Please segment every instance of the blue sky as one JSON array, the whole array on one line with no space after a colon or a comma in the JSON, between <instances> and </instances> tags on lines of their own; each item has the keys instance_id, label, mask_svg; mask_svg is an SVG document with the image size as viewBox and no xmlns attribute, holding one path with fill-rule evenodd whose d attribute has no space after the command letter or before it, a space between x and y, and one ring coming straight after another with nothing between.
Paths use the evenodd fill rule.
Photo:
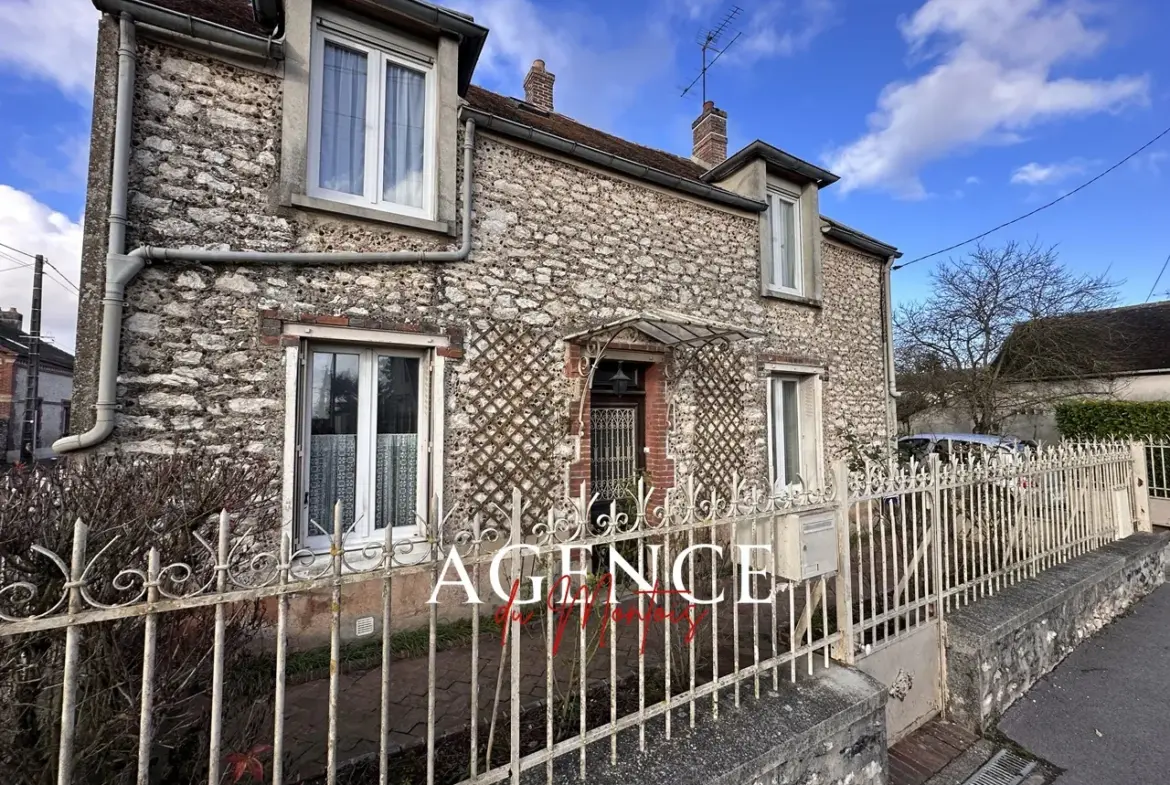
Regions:
<instances>
[{"instance_id":1,"label":"blue sky","mask_svg":"<svg viewBox=\"0 0 1170 785\"><path fill-rule=\"evenodd\" d=\"M1170 59L1165 56L1165 32L1170 29L1170 4L1153 0L736 0L744 11L736 26L743 36L711 72L708 96L728 112L731 150L759 138L836 171L843 179L822 194L822 212L897 246L911 259L971 236L1050 200L1106 168L1170 125ZM730 8L722 0L452 0L447 4L473 14L492 30L475 81L492 89L517 96L530 61L540 56L556 75L557 110L628 138L684 155L690 152L690 123L699 112L699 95L678 96L698 70L697 38ZM77 279L96 15L88 0L0 0L0 242L47 255L67 277ZM1017 240L1059 245L1062 262L1080 272L1104 271L1124 281L1121 302L1143 302L1170 248L1170 136L1131 162L1058 206L988 238L988 244ZM63 347L72 347L73 296L65 285L47 285L47 329ZM0 305L15 304L27 312L28 270L0 255ZM928 289L933 259L895 273L895 299L921 298ZM1157 290L1170 290L1170 273Z\"/></svg>"}]
</instances>

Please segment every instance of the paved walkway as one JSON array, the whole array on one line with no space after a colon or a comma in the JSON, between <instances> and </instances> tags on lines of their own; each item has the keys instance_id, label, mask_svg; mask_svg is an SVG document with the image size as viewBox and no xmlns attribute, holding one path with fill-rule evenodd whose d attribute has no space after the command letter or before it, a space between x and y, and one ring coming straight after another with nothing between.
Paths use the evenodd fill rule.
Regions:
<instances>
[{"instance_id":1,"label":"paved walkway","mask_svg":"<svg viewBox=\"0 0 1170 785\"><path fill-rule=\"evenodd\" d=\"M1028 751L1064 770L1055 785L1156 785L1170 780L1170 584L1156 590L1097 636L1085 642L1006 713L999 726L1001 731Z\"/></svg>"}]
</instances>

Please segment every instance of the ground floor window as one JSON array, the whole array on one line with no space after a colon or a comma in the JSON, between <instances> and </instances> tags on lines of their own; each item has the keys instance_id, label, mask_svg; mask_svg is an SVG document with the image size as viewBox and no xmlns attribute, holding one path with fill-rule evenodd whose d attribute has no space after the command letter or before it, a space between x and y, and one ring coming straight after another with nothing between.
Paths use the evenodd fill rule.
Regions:
<instances>
[{"instance_id":1,"label":"ground floor window","mask_svg":"<svg viewBox=\"0 0 1170 785\"><path fill-rule=\"evenodd\" d=\"M786 490L819 482L820 430L819 403L819 379L814 375L774 375L769 378L768 402L769 459L771 480L776 490Z\"/></svg>"},{"instance_id":2,"label":"ground floor window","mask_svg":"<svg viewBox=\"0 0 1170 785\"><path fill-rule=\"evenodd\" d=\"M428 448L429 412L427 389L430 363L429 351L419 350L309 344L301 372L300 494L303 506L301 532L305 546L326 548L333 534L334 504L341 502L340 518L347 543L384 537L388 526L395 537L414 536L419 530L419 512L425 511L428 491Z\"/></svg>"}]
</instances>

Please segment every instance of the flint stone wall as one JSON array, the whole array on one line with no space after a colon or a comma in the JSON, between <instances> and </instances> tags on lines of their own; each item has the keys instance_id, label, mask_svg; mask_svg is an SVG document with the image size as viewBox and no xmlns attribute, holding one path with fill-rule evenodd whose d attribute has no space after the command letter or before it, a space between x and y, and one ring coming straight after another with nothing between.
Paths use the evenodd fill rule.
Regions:
<instances>
[{"instance_id":1,"label":"flint stone wall","mask_svg":"<svg viewBox=\"0 0 1170 785\"><path fill-rule=\"evenodd\" d=\"M446 375L445 485L452 502L468 497L497 498L514 482L537 496L559 494L574 448L568 432L580 381L566 365L565 333L647 308L664 308L759 329L767 335L753 347L733 344L719 363L696 363L677 383L670 442L681 482L705 459L695 448L730 415L742 423L742 433L720 444L718 462L756 479L766 476L765 388L759 365L761 358L822 364L826 457L840 450L839 427L885 433L885 404L879 260L823 240L824 306L816 308L759 297L758 219L553 158L480 133L475 144L473 253L465 264L308 266L151 264L128 288L118 391L121 406L113 442L134 451L165 452L183 444L235 445L279 460L284 441L285 353L276 334L285 320L440 333L452 340ZM144 34L139 41L127 244L267 251L444 249L456 242L453 237L281 206L277 201L281 129L280 77L151 41ZM80 333L96 333L100 326L101 243L87 243ZM697 405L695 386L729 389L723 410ZM82 385L76 409L83 425L91 416L93 385ZM80 380L96 361L96 341L81 340ZM88 209L103 209L101 193Z\"/></svg>"}]
</instances>

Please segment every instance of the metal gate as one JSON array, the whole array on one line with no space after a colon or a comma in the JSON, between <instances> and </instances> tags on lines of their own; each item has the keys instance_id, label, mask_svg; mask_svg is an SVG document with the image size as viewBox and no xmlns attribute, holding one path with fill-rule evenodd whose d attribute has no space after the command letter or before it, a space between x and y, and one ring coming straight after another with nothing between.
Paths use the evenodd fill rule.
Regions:
<instances>
[{"instance_id":1,"label":"metal gate","mask_svg":"<svg viewBox=\"0 0 1170 785\"><path fill-rule=\"evenodd\" d=\"M601 500L612 500L620 498L628 493L630 483L636 482L638 469L637 406L601 406L592 408L590 414L591 434L591 461L592 491Z\"/></svg>"}]
</instances>

